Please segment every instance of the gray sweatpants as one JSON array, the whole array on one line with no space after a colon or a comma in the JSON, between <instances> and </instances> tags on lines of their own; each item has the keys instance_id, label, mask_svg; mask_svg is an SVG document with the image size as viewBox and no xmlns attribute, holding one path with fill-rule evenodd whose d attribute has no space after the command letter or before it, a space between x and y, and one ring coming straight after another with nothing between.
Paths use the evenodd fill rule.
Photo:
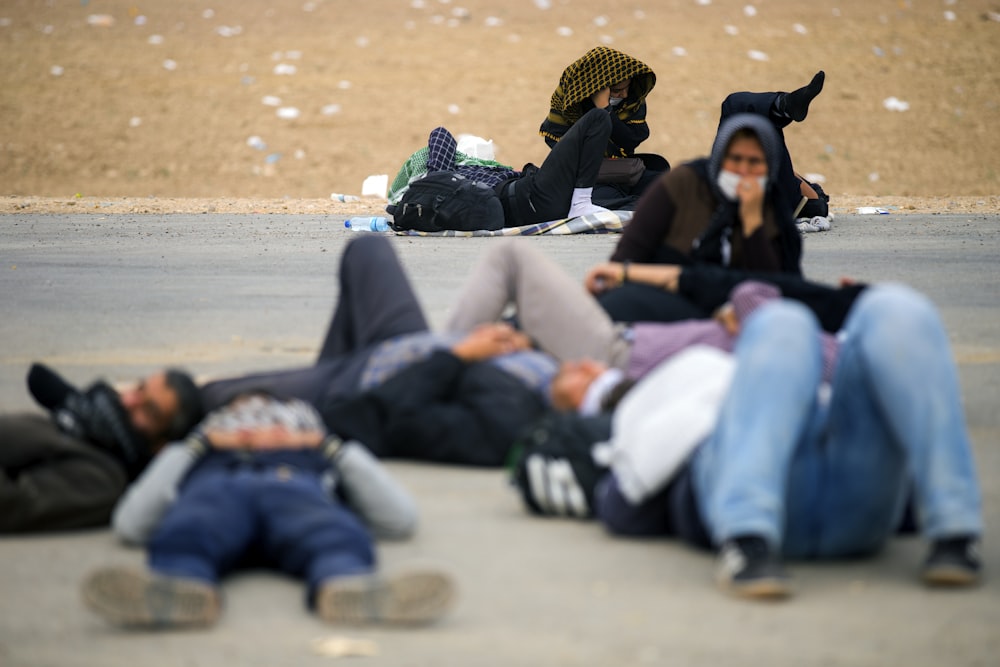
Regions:
<instances>
[{"instance_id":1,"label":"gray sweatpants","mask_svg":"<svg viewBox=\"0 0 1000 667\"><path fill-rule=\"evenodd\" d=\"M519 328L532 338L541 349L562 361L593 359L624 370L628 362L631 346L624 334L625 328L615 324L580 282L575 281L560 267L540 251L528 239L504 239L485 253L472 272L450 318L448 329L454 332L466 332L481 324L499 321L509 304L515 306Z\"/></svg>"}]
</instances>

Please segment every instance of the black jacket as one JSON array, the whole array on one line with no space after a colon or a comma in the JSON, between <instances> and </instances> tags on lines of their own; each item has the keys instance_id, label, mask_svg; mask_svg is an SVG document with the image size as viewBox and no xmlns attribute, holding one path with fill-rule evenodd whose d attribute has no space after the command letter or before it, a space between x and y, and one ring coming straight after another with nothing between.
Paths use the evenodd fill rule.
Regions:
<instances>
[{"instance_id":1,"label":"black jacket","mask_svg":"<svg viewBox=\"0 0 1000 667\"><path fill-rule=\"evenodd\" d=\"M841 329L854 302L868 284L861 283L836 287L806 280L797 276L779 273L766 273L736 270L713 265L701 264L684 267L679 277L678 292L709 314L727 301L732 290L738 284L747 280L755 280L772 284L779 288L784 298L802 302L814 312L826 332L835 333Z\"/></svg>"},{"instance_id":2,"label":"black jacket","mask_svg":"<svg viewBox=\"0 0 1000 667\"><path fill-rule=\"evenodd\" d=\"M66 434L59 429L47 415L26 413L0 416L0 533L63 530L107 525L113 508L124 489L128 479L125 466L106 450Z\"/></svg>"},{"instance_id":3,"label":"black jacket","mask_svg":"<svg viewBox=\"0 0 1000 667\"><path fill-rule=\"evenodd\" d=\"M358 439L380 458L397 458L485 467L503 466L513 442L523 427L539 416L545 408L542 397L511 375L488 362L467 364L449 352L441 350L434 353L428 358L405 369L376 388L352 398L334 400L320 409L328 429L346 439Z\"/></svg>"}]
</instances>

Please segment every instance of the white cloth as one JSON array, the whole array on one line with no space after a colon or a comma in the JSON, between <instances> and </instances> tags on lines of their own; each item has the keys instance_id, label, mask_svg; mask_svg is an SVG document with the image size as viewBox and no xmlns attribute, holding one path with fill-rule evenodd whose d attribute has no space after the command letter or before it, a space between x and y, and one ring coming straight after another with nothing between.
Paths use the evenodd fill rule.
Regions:
<instances>
[{"instance_id":1,"label":"white cloth","mask_svg":"<svg viewBox=\"0 0 1000 667\"><path fill-rule=\"evenodd\" d=\"M602 402L607 394L625 378L624 372L617 368L609 368L594 379L588 388L578 409L578 413L583 416L591 416L599 414L602 409Z\"/></svg>"},{"instance_id":2,"label":"white cloth","mask_svg":"<svg viewBox=\"0 0 1000 667\"><path fill-rule=\"evenodd\" d=\"M664 488L690 454L714 429L721 404L728 390L733 375L734 361L728 353L710 347L697 345L684 350L658 366L633 387L616 409L612 425L611 452L611 467L622 493L629 502L636 504Z\"/></svg>"}]
</instances>

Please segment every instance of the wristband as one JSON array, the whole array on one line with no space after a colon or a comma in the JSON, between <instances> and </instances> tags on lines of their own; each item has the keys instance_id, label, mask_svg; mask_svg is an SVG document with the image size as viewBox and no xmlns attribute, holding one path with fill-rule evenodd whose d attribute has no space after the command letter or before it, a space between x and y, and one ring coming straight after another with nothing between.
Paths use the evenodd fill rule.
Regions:
<instances>
[{"instance_id":1,"label":"wristband","mask_svg":"<svg viewBox=\"0 0 1000 667\"><path fill-rule=\"evenodd\" d=\"M206 436L200 432L196 432L189 437L186 441L187 448L191 451L195 458L200 458L206 454L211 447L211 445Z\"/></svg>"},{"instance_id":2,"label":"wristband","mask_svg":"<svg viewBox=\"0 0 1000 667\"><path fill-rule=\"evenodd\" d=\"M343 443L342 439L335 435L331 434L324 441L320 446L325 457L330 460L335 460L340 452Z\"/></svg>"},{"instance_id":3,"label":"wristband","mask_svg":"<svg viewBox=\"0 0 1000 667\"><path fill-rule=\"evenodd\" d=\"M630 260L625 259L622 263L623 269L622 280L622 284L624 285L629 283L628 272Z\"/></svg>"}]
</instances>

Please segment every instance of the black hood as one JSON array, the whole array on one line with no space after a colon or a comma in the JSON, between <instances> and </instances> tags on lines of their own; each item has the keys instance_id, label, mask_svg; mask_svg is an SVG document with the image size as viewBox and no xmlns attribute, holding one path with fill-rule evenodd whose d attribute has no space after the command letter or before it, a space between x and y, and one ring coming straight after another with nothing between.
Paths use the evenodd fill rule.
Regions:
<instances>
[{"instance_id":1,"label":"black hood","mask_svg":"<svg viewBox=\"0 0 1000 667\"><path fill-rule=\"evenodd\" d=\"M708 170L709 182L717 198L722 199L723 195L718 188L717 179L725 154L734 134L743 129L748 129L756 135L762 146L768 166L768 177L767 190L772 190L780 169L783 142L777 131L768 119L759 115L747 113L740 113L730 117L721 124L717 133L708 162Z\"/></svg>"}]
</instances>

